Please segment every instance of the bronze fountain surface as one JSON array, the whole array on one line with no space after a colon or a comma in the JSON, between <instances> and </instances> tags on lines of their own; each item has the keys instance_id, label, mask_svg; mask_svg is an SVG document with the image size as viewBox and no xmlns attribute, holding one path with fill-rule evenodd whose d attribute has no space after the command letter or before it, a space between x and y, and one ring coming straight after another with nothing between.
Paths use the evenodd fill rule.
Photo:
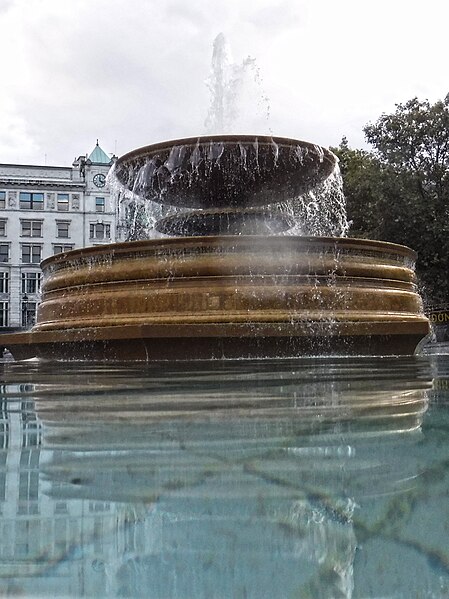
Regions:
<instances>
[{"instance_id":1,"label":"bronze fountain surface","mask_svg":"<svg viewBox=\"0 0 449 599\"><path fill-rule=\"evenodd\" d=\"M336 156L328 150L307 142L277 137L238 135L226 135L183 139L147 146L124 155L116 163L114 174L118 181L129 190L135 192L143 199L174 206L190 208L241 208L261 206L289 199L305 193L327 178L336 167Z\"/></svg>"},{"instance_id":2,"label":"bronze fountain surface","mask_svg":"<svg viewBox=\"0 0 449 599\"><path fill-rule=\"evenodd\" d=\"M140 148L120 158L115 165L114 176L123 189L137 196L141 200L175 208L175 214L158 219L155 223L155 230L166 235L186 236L199 235L272 234L283 232L291 228L293 223L292 215L286 213L281 204L305 194L326 180L335 169L336 157L328 150L307 142L276 137L228 135L181 139Z\"/></svg>"},{"instance_id":3,"label":"bronze fountain surface","mask_svg":"<svg viewBox=\"0 0 449 599\"><path fill-rule=\"evenodd\" d=\"M423 312L414 272L415 253L411 249L390 243L341 237L302 236L289 234L296 217L289 202L323 185L336 168L337 159L329 150L303 141L263 136L209 136L155 144L127 154L117 160L111 177L121 192L140 204L157 207L153 230L173 237L140 240L76 250L48 258L42 264L44 278L37 320L31 331L3 336L5 344L16 358L88 359L117 360L256 358L324 354L412 354L420 340L428 334L429 323Z\"/></svg>"}]
</instances>

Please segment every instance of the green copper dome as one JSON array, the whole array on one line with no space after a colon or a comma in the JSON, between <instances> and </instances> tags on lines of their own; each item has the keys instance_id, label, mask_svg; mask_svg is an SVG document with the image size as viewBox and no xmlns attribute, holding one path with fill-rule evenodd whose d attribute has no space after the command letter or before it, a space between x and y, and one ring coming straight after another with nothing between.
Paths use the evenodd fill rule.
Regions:
<instances>
[{"instance_id":1,"label":"green copper dome","mask_svg":"<svg viewBox=\"0 0 449 599\"><path fill-rule=\"evenodd\" d=\"M98 139L96 145L88 158L92 163L109 165L111 162L111 157L99 146Z\"/></svg>"}]
</instances>

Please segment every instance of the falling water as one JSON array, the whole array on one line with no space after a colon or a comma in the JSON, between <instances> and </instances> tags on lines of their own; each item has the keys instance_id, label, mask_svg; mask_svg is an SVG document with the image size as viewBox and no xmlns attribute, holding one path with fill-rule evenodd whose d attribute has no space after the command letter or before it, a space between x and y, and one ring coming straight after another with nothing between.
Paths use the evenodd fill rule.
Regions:
<instances>
[{"instance_id":1,"label":"falling water","mask_svg":"<svg viewBox=\"0 0 449 599\"><path fill-rule=\"evenodd\" d=\"M220 217L215 210L213 217L224 219L220 234L262 233L267 234L328 236L344 237L349 227L346 215L341 176L337 165L331 174L324 181L313 186L311 190L286 197L284 192L275 186L259 200L245 204L240 194L245 192L245 186L257 186L262 178L274 178L278 169L292 171L302 167L304 161L313 158L312 168L318 169L324 159L321 148L317 146L310 148L301 146L283 147L280 160L280 145L273 139L268 148L265 140L262 158L258 138L242 140L232 149L220 142L200 138L195 142L184 145L175 145L165 152L165 161L161 151L150 155L143 160L130 162L120 173L121 183L111 174L111 185L120 197L121 220L126 222L126 239L133 240L157 237L169 232L159 225L165 219L173 217L177 222L177 227L167 234L188 235L194 219L198 221L212 209L219 209ZM175 207L173 197L175 189L182 196L192 189L197 189L199 194L204 193L204 181L219 171L226 197L219 194L224 190L214 190L214 196L210 203L205 200L201 207L197 206L192 217L194 206L182 201ZM238 212L241 231L234 227L226 231L225 218L233 222ZM184 232L179 224L182 220L189 221ZM257 219L264 222L258 227Z\"/></svg>"},{"instance_id":2,"label":"falling water","mask_svg":"<svg viewBox=\"0 0 449 599\"><path fill-rule=\"evenodd\" d=\"M332 174L322 183L304 195L299 196L284 204L285 208L293 217L294 225L286 234L290 235L300 235L346 237L350 225L347 218L345 197L343 191L342 179L338 163Z\"/></svg>"}]
</instances>

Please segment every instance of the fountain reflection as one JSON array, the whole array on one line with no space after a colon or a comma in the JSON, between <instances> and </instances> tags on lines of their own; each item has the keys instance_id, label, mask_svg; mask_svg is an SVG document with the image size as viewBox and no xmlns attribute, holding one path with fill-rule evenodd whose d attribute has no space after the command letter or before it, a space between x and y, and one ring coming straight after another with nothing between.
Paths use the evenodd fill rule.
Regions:
<instances>
[{"instance_id":1,"label":"fountain reflection","mask_svg":"<svg viewBox=\"0 0 449 599\"><path fill-rule=\"evenodd\" d=\"M15 590L30 590L29 582L34 576L33 589L45 588L63 576L70 595L80 595L80 579L87 596L204 597L332 596L352 597L354 582L354 562L359 535L367 539L371 533L361 514L367 501L376 500L380 515L393 502L420 484L420 466L413 456L421 439L420 427L427 404L430 375L428 362L417 358L378 360L311 360L151 365L145 368L65 365L63 370L53 364L37 363L26 369L16 362L4 366L4 422L3 433L4 479L12 476L11 463L17 462L18 481L9 480L2 526L14 537L1 574ZM20 387L21 374L28 384Z\"/></svg>"}]
</instances>

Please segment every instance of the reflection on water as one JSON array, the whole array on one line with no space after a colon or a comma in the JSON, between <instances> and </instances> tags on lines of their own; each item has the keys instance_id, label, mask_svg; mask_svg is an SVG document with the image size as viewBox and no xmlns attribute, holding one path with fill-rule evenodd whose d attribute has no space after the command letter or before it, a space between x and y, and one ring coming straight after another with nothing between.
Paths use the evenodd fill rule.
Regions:
<instances>
[{"instance_id":1,"label":"reflection on water","mask_svg":"<svg viewBox=\"0 0 449 599\"><path fill-rule=\"evenodd\" d=\"M284 597L449 597L449 508L448 495L449 459L449 356L418 358L314 359L249 362L201 362L186 364L115 365L55 364L34 362L1 364L0 483L1 536L0 549L0 590L4 595L173 598Z\"/></svg>"}]
</instances>

